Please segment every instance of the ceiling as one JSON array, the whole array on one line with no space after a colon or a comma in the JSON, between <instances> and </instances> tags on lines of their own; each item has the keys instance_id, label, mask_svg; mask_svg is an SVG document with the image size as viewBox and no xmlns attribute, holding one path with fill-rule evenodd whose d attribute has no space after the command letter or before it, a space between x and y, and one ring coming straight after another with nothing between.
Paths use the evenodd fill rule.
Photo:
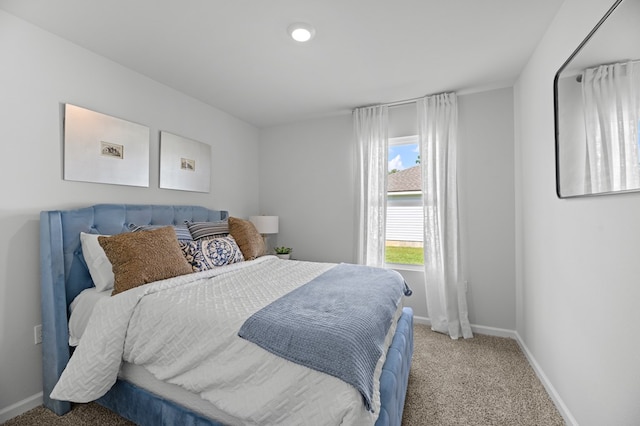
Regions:
<instances>
[{"instance_id":1,"label":"ceiling","mask_svg":"<svg viewBox=\"0 0 640 426\"><path fill-rule=\"evenodd\" d=\"M561 5L561 0L190 0L0 0L0 8L74 43L259 127L265 127L346 112L358 106L391 102L447 91L468 91L512 85ZM305 45L287 38L286 28L296 20L311 23L316 29L316 37Z\"/></svg>"}]
</instances>

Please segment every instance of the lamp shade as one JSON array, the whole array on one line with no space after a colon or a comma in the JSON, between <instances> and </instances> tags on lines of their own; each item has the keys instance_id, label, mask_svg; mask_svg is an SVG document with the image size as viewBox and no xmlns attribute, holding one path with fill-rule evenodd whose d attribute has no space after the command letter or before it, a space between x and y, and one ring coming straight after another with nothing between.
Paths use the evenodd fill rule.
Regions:
<instances>
[{"instance_id":1,"label":"lamp shade","mask_svg":"<svg viewBox=\"0 0 640 426\"><path fill-rule=\"evenodd\" d=\"M278 233L279 227L279 220L278 216L266 216L262 215L260 216L251 216L249 219L254 225L260 234L274 234Z\"/></svg>"}]
</instances>

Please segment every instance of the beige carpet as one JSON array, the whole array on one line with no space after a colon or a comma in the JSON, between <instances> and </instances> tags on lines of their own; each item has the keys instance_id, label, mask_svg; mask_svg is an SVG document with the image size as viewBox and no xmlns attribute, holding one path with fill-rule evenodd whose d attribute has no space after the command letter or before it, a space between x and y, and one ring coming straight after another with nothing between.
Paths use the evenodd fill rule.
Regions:
<instances>
[{"instance_id":1,"label":"beige carpet","mask_svg":"<svg viewBox=\"0 0 640 426\"><path fill-rule=\"evenodd\" d=\"M452 340L447 336L433 332L425 325L415 325L414 352L402 425L436 425L440 426L503 425L516 426L520 425L541 426L565 424L515 340L476 334L473 339Z\"/></svg>"},{"instance_id":2,"label":"beige carpet","mask_svg":"<svg viewBox=\"0 0 640 426\"><path fill-rule=\"evenodd\" d=\"M514 340L477 334L473 339L453 341L448 337L431 331L426 325L415 325L414 354L403 420L403 426L444 426L503 425L507 426L528 425L533 426L564 425L563 421L517 344ZM131 425L132 424L96 404L76 404L72 411L64 416L58 417L42 407L36 408L7 422L6 426L37 426L41 425L62 426L86 425L115 426Z\"/></svg>"}]
</instances>

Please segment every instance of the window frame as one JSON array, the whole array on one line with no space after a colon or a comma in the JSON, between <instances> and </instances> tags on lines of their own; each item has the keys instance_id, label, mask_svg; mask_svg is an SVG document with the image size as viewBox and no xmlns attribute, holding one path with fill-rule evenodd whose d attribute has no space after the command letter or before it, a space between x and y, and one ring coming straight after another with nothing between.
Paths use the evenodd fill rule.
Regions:
<instances>
[{"instance_id":1,"label":"window frame","mask_svg":"<svg viewBox=\"0 0 640 426\"><path fill-rule=\"evenodd\" d=\"M388 229L388 214L390 203L394 205L394 201L390 198L388 190L385 200L385 208L387 213L385 216L386 223L385 230L385 265L397 269L401 269L422 271L424 267L424 261L419 264L391 263L386 261L387 257L386 253ZM411 136L394 137L388 139L388 153L393 146L406 145L417 145L419 150L419 144L418 135L409 135ZM420 189L420 195L416 197L416 204L422 208L423 208L423 193ZM412 195L413 191L395 193L396 196L403 196ZM422 234L422 247L424 250L424 237ZM388 155L387 161L391 160ZM413 203L408 203L409 205L413 205ZM424 230L423 226L422 222L422 230ZM423 217L423 212L421 216Z\"/></svg>"}]
</instances>

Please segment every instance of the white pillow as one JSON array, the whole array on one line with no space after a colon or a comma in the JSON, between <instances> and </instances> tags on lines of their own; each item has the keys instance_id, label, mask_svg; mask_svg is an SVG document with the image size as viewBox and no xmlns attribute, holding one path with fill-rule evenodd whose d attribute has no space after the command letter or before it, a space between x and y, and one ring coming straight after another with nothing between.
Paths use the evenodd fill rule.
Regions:
<instances>
[{"instance_id":1,"label":"white pillow","mask_svg":"<svg viewBox=\"0 0 640 426\"><path fill-rule=\"evenodd\" d=\"M100 235L81 232L80 235L81 244L84 258L95 286L98 291L105 291L114 288L114 275L112 269L112 265L98 241Z\"/></svg>"}]
</instances>

